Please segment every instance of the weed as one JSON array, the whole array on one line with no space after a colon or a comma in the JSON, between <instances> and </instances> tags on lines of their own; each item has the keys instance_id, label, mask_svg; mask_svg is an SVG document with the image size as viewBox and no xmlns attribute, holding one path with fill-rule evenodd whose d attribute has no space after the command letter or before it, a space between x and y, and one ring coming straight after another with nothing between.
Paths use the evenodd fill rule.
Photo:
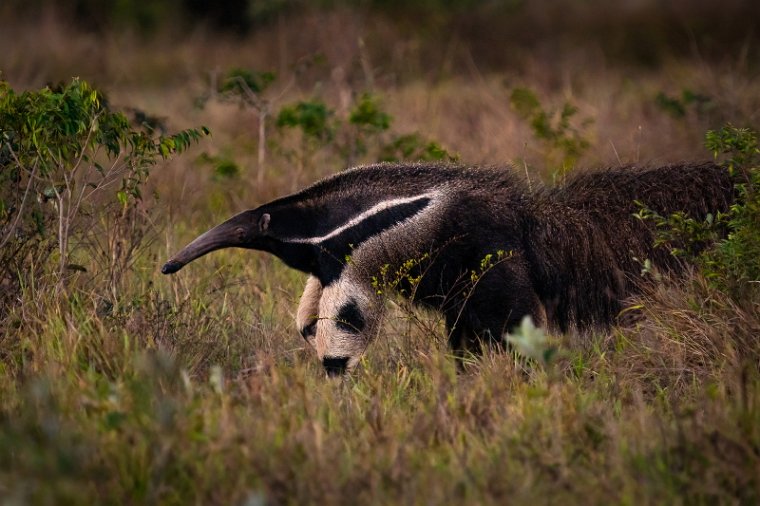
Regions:
<instances>
[{"instance_id":1,"label":"weed","mask_svg":"<svg viewBox=\"0 0 760 506\"><path fill-rule=\"evenodd\" d=\"M587 128L593 121L589 119L582 120L579 128L573 125L573 118L578 112L578 108L566 101L559 110L555 111L545 109L534 92L527 88L518 87L512 90L510 97L510 104L521 118L528 121L534 137L546 146L546 167L554 168L554 179L563 180L566 174L573 169L578 159L590 146L590 141L582 135L581 130Z\"/></svg>"}]
</instances>

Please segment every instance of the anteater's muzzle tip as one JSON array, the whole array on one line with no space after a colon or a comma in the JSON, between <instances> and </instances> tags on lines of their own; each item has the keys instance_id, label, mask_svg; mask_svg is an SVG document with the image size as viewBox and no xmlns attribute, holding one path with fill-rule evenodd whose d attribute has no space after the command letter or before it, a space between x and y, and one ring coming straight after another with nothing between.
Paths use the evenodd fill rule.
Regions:
<instances>
[{"instance_id":1,"label":"anteater's muzzle tip","mask_svg":"<svg viewBox=\"0 0 760 506\"><path fill-rule=\"evenodd\" d=\"M161 272L166 275L175 273L183 267L182 263L175 260L170 260L161 268Z\"/></svg>"},{"instance_id":2,"label":"anteater's muzzle tip","mask_svg":"<svg viewBox=\"0 0 760 506\"><path fill-rule=\"evenodd\" d=\"M329 377L338 377L343 375L347 370L348 363L349 359L348 357L323 357L323 365Z\"/></svg>"}]
</instances>

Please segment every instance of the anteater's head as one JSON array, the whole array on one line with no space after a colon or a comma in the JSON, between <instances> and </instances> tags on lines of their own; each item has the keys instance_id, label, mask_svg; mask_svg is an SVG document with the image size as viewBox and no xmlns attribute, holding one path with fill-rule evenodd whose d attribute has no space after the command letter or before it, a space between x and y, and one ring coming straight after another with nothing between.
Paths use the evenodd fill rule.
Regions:
<instances>
[{"instance_id":1,"label":"anteater's head","mask_svg":"<svg viewBox=\"0 0 760 506\"><path fill-rule=\"evenodd\" d=\"M162 274L171 274L178 271L187 264L200 257L215 250L232 247L255 249L262 249L262 245L266 240L269 230L271 215L262 208L242 212L199 236L165 263L161 270Z\"/></svg>"}]
</instances>

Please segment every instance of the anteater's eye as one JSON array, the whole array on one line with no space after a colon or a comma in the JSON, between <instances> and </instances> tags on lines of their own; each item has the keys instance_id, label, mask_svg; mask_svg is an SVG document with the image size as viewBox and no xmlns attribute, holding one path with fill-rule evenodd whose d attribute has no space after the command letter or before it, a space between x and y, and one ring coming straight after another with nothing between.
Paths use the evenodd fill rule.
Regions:
<instances>
[{"instance_id":1,"label":"anteater's eye","mask_svg":"<svg viewBox=\"0 0 760 506\"><path fill-rule=\"evenodd\" d=\"M358 333L362 331L366 324L365 320L355 300L350 300L347 304L343 305L339 311L336 318L336 326L341 330L352 333Z\"/></svg>"}]
</instances>

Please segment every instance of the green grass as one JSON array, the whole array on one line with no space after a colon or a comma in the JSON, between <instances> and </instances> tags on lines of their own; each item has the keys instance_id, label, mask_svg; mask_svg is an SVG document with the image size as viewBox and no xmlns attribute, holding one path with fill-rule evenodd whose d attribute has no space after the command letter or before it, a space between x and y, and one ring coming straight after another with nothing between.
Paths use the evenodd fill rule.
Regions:
<instances>
[{"instance_id":1,"label":"green grass","mask_svg":"<svg viewBox=\"0 0 760 506\"><path fill-rule=\"evenodd\" d=\"M428 335L397 311L354 375L343 380L328 380L289 322L301 276L264 257L242 264L243 253L224 254L217 272L198 262L170 281L150 285L155 275L146 265L137 269L127 289L129 303L117 314L103 314L94 292L76 291L65 297L25 290L14 333L3 334L0 376L0 494L8 504L167 504L296 503L301 502L447 504L455 500L488 504L544 501L600 503L755 503L760 491L760 379L757 372L759 318L712 300L709 288L695 280L689 289L663 288L644 299L645 320L609 335L554 339L559 355L545 367L529 364L507 353L487 353L459 374L440 337ZM258 295L249 288L260 266L267 270L269 284Z\"/></svg>"}]
</instances>

